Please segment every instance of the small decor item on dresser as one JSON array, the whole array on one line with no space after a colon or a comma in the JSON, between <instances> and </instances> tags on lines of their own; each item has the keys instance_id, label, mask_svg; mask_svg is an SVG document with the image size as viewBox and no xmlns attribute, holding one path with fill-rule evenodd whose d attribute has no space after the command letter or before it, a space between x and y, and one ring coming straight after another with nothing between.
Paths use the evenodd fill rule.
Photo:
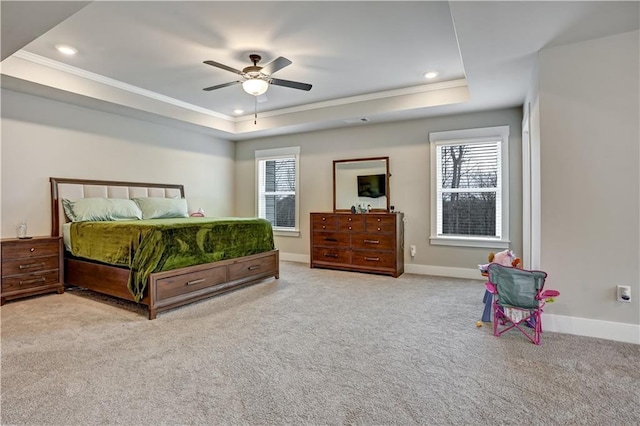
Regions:
<instances>
[{"instance_id":1,"label":"small decor item on dresser","mask_svg":"<svg viewBox=\"0 0 640 426\"><path fill-rule=\"evenodd\" d=\"M352 205L351 208L351 213L354 214L356 213L356 209L355 205Z\"/></svg>"},{"instance_id":2,"label":"small decor item on dresser","mask_svg":"<svg viewBox=\"0 0 640 426\"><path fill-rule=\"evenodd\" d=\"M195 212L191 213L190 217L205 217L204 209L200 208Z\"/></svg>"},{"instance_id":3,"label":"small decor item on dresser","mask_svg":"<svg viewBox=\"0 0 640 426\"><path fill-rule=\"evenodd\" d=\"M27 222L25 221L21 221L19 225L17 227L17 237L20 239L28 239L31 237L28 237L27 232Z\"/></svg>"}]
</instances>

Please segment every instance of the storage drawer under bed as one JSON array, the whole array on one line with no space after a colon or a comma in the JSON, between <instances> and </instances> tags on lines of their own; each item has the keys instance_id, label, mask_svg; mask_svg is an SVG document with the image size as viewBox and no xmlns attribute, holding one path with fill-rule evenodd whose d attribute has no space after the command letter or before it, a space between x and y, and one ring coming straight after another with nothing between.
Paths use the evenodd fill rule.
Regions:
<instances>
[{"instance_id":1,"label":"storage drawer under bed","mask_svg":"<svg viewBox=\"0 0 640 426\"><path fill-rule=\"evenodd\" d=\"M225 266L208 268L204 270L158 279L156 286L157 298L161 300L166 299L220 284L227 281L227 271Z\"/></svg>"},{"instance_id":2,"label":"storage drawer under bed","mask_svg":"<svg viewBox=\"0 0 640 426\"><path fill-rule=\"evenodd\" d=\"M274 273L278 270L277 259L275 256L267 255L265 256L257 257L245 260L239 260L229 265L229 281L232 281L251 276L263 273L267 274L270 273Z\"/></svg>"}]
</instances>

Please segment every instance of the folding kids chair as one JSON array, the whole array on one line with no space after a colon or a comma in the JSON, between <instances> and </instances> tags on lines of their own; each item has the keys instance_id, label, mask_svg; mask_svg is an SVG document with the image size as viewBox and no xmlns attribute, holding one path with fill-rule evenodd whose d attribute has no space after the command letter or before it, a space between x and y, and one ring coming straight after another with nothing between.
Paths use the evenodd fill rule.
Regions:
<instances>
[{"instance_id":1,"label":"folding kids chair","mask_svg":"<svg viewBox=\"0 0 640 426\"><path fill-rule=\"evenodd\" d=\"M493 313L494 336L498 337L505 332L515 327L523 333L532 343L539 345L542 328L541 313L546 302L550 299L559 295L558 290L543 290L544 285L547 274L541 271L531 271L494 264L488 266L489 281L485 285L486 290L493 295L492 309Z\"/></svg>"}]
</instances>

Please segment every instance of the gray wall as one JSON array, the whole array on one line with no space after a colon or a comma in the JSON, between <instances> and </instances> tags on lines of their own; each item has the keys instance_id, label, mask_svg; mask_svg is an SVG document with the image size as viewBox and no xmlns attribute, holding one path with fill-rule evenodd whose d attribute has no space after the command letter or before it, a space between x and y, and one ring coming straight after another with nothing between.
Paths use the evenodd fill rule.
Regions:
<instances>
[{"instance_id":1,"label":"gray wall","mask_svg":"<svg viewBox=\"0 0 640 426\"><path fill-rule=\"evenodd\" d=\"M403 211L407 220L405 228L405 265L413 265L420 271L432 273L446 272L455 273L455 268L463 268L474 277L478 277L472 269L476 269L479 263L486 263L488 253L499 249L445 247L429 245L430 227L430 155L428 138L429 132L504 125L510 125L510 214L511 248L519 255L522 249L521 147L521 131L522 112L519 108L383 124L370 124L362 126L236 142L236 213L241 216L255 214L255 197L253 189L255 185L254 150L293 146L300 146L300 199L301 235L297 237L276 237L276 244L283 253L305 256L309 255L310 246L309 212L332 211L332 161L338 159L390 156L390 199L396 210ZM417 255L412 259L409 254L409 245L416 245Z\"/></svg>"},{"instance_id":2,"label":"gray wall","mask_svg":"<svg viewBox=\"0 0 640 426\"><path fill-rule=\"evenodd\" d=\"M190 211L202 207L208 215L233 216L234 143L207 135L90 109L44 98L2 89L1 170L1 201L2 237L16 237L15 228L21 220L27 219L30 235L49 235L51 231L49 176L59 177L184 184Z\"/></svg>"},{"instance_id":3,"label":"gray wall","mask_svg":"<svg viewBox=\"0 0 640 426\"><path fill-rule=\"evenodd\" d=\"M561 291L561 297L546 310L555 314L640 325L639 181L640 150L639 63L639 31L546 49L539 53L539 112L541 176L541 268L549 273L551 285ZM632 289L632 303L615 302L615 285L630 285Z\"/></svg>"}]
</instances>

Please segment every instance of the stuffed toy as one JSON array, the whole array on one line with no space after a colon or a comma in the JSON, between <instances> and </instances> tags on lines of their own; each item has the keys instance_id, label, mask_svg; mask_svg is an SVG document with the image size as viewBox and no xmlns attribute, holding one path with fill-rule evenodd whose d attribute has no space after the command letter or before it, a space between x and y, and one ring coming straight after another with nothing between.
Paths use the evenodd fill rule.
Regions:
<instances>
[{"instance_id":1,"label":"stuffed toy","mask_svg":"<svg viewBox=\"0 0 640 426\"><path fill-rule=\"evenodd\" d=\"M496 253L491 252L488 257L489 264L478 265L482 275L487 275L488 266L492 263L496 263L501 265L506 266L517 268L522 268L521 259L515 256L512 250L506 250Z\"/></svg>"},{"instance_id":2,"label":"stuffed toy","mask_svg":"<svg viewBox=\"0 0 640 426\"><path fill-rule=\"evenodd\" d=\"M520 265L521 261L511 250L505 250L494 254L493 252L489 254L488 259L490 263L497 263L504 266L517 267Z\"/></svg>"}]
</instances>

